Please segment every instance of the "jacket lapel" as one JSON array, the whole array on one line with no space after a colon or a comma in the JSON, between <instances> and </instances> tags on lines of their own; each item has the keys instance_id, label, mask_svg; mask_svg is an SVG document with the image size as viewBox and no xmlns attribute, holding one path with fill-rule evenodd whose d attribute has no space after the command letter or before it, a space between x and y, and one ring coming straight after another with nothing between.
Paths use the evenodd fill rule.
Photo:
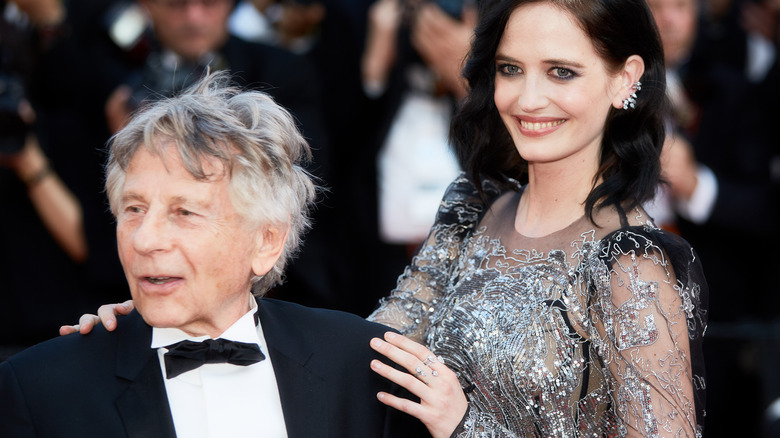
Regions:
<instances>
[{"instance_id":1,"label":"jacket lapel","mask_svg":"<svg viewBox=\"0 0 780 438\"><path fill-rule=\"evenodd\" d=\"M128 389L116 399L116 405L129 437L138 438L156 437L163 438L175 438L175 431L166 392L156 351L151 349L151 329L135 311L123 321L123 329L118 331L120 337L116 368L116 377L129 381Z\"/></svg>"},{"instance_id":2,"label":"jacket lapel","mask_svg":"<svg viewBox=\"0 0 780 438\"><path fill-rule=\"evenodd\" d=\"M311 360L315 350L297 323L295 315L283 312L271 301L259 299L258 302L260 319L277 382L287 431L289 438L309 438L313 436L325 437L330 429L328 425L326 383L325 378L317 372L315 363Z\"/></svg>"}]
</instances>

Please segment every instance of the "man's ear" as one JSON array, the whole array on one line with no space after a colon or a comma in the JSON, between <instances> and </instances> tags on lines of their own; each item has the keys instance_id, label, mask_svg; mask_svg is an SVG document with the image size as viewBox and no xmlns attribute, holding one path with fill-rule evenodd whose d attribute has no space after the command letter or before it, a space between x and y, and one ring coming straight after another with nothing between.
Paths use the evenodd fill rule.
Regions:
<instances>
[{"instance_id":1,"label":"man's ear","mask_svg":"<svg viewBox=\"0 0 780 438\"><path fill-rule=\"evenodd\" d=\"M636 92L635 83L641 82L641 78L644 72L645 68L644 60L638 55L631 55L625 62L616 79L619 83L618 90L614 96L612 106L618 109L623 109L623 101Z\"/></svg>"},{"instance_id":2,"label":"man's ear","mask_svg":"<svg viewBox=\"0 0 780 438\"><path fill-rule=\"evenodd\" d=\"M269 226L257 231L257 247L252 262L252 269L254 274L258 276L264 275L271 270L279 258L286 243L289 232L289 226L274 226Z\"/></svg>"}]
</instances>

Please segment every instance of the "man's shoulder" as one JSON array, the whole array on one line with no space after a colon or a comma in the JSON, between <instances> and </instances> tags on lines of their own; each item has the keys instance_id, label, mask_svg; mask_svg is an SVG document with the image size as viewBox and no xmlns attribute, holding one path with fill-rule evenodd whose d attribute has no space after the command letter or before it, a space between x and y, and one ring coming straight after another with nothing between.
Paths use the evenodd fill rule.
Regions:
<instances>
[{"instance_id":1,"label":"man's shoulder","mask_svg":"<svg viewBox=\"0 0 780 438\"><path fill-rule=\"evenodd\" d=\"M63 370L72 367L87 369L94 364L103 363L116 360L116 351L120 344L137 335L138 324L143 320L135 312L131 315L121 318L120 329L110 333L101 325L95 327L91 333L84 335L77 333L53 338L30 347L7 359L5 363L18 373L24 374L37 375L42 368L48 370L55 369Z\"/></svg>"},{"instance_id":2,"label":"man's shoulder","mask_svg":"<svg viewBox=\"0 0 780 438\"><path fill-rule=\"evenodd\" d=\"M386 326L366 320L357 315L339 310L309 307L291 302L269 298L260 298L257 303L266 311L291 323L299 321L309 330L316 328L326 328L332 332L341 332L345 335L351 333L362 336L368 334L372 336L383 333L391 329Z\"/></svg>"}]
</instances>

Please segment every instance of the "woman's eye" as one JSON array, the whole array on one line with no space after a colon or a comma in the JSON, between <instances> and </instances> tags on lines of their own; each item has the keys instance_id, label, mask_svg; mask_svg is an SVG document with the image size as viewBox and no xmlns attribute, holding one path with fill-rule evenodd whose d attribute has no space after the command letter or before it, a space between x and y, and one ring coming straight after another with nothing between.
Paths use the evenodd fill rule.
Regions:
<instances>
[{"instance_id":1,"label":"woman's eye","mask_svg":"<svg viewBox=\"0 0 780 438\"><path fill-rule=\"evenodd\" d=\"M514 65L508 64L503 64L499 66L499 70L501 74L508 75L515 75L521 73L521 71L519 67Z\"/></svg>"},{"instance_id":2,"label":"woman's eye","mask_svg":"<svg viewBox=\"0 0 780 438\"><path fill-rule=\"evenodd\" d=\"M570 79L576 76L576 74L572 71L566 68L559 67L555 67L552 72L555 77L559 79Z\"/></svg>"},{"instance_id":3,"label":"woman's eye","mask_svg":"<svg viewBox=\"0 0 780 438\"><path fill-rule=\"evenodd\" d=\"M177 212L179 212L179 215L184 216L190 216L194 214L191 211L183 209L181 209Z\"/></svg>"}]
</instances>

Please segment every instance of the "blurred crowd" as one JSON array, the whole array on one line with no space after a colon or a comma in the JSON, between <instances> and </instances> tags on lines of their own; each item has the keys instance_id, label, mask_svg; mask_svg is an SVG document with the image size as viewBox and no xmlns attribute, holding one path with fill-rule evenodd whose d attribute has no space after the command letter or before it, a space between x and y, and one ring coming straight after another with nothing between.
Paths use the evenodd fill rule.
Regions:
<instances>
[{"instance_id":1,"label":"blurred crowd","mask_svg":"<svg viewBox=\"0 0 780 438\"><path fill-rule=\"evenodd\" d=\"M467 91L459 73L480 9L490 6L491 0L4 0L0 39L0 358L57 334L57 328L104 303L124 301L129 295L115 246L114 225L102 187L106 143L133 111L151 100L173 95L208 70L230 70L239 85L266 91L292 112L315 152L308 169L324 188L303 250L288 271L285 283L270 293L277 298L368 315L380 297L386 295L432 224L441 194L460 169L447 141L450 116ZM659 225L688 239L703 262L711 293L708 331L705 336L708 403L705 436L780 436L780 284L773 271L780 268L779 186L780 179L780 79L780 0L648 0L663 41L667 67L667 84L672 108L662 160L666 181L649 209Z\"/></svg>"}]
</instances>

